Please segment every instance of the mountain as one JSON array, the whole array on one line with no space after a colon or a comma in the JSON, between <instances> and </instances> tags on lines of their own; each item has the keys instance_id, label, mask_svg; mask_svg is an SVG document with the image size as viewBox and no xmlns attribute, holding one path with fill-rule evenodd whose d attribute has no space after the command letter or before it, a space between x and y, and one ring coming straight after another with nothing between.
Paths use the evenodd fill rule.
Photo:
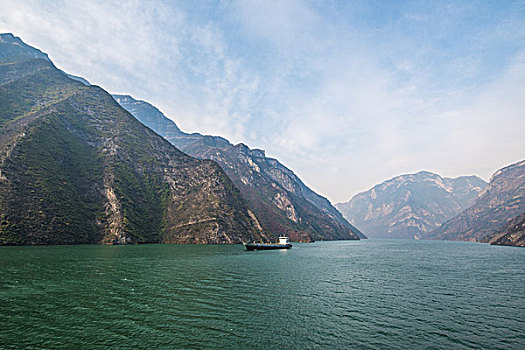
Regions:
<instances>
[{"instance_id":1,"label":"mountain","mask_svg":"<svg viewBox=\"0 0 525 350\"><path fill-rule=\"evenodd\" d=\"M230 177L260 221L261 226L274 237L283 233L288 234L293 241L304 241L366 238L360 231L348 223L326 198L319 195L306 186L293 172L275 159L266 157L264 150L250 148L243 144L234 145L222 137L202 135L197 133L190 134L182 132L175 123L163 115L158 109L146 102L137 100L128 95L113 95L117 102L132 114L140 121L165 138L184 152L199 159L210 159L216 161Z\"/></svg>"},{"instance_id":2,"label":"mountain","mask_svg":"<svg viewBox=\"0 0 525 350\"><path fill-rule=\"evenodd\" d=\"M424 171L416 173L398 176L384 182L365 192L357 194L348 202L335 205L351 223L366 232L369 237L396 238L417 238L437 228L440 224L453 217L471 205L477 196L487 185L483 180L475 176L467 176L456 178L444 178L431 172Z\"/></svg>"},{"instance_id":3,"label":"mountain","mask_svg":"<svg viewBox=\"0 0 525 350\"><path fill-rule=\"evenodd\" d=\"M525 212L509 221L499 230L485 237L482 241L487 242L493 245L503 245L518 246L525 247Z\"/></svg>"},{"instance_id":4,"label":"mountain","mask_svg":"<svg viewBox=\"0 0 525 350\"><path fill-rule=\"evenodd\" d=\"M32 47L26 44L19 38L10 33L4 33L0 35L0 60L7 62L14 60L22 59L28 63L30 58L41 59L45 60L50 61L48 55L44 53L38 49Z\"/></svg>"},{"instance_id":5,"label":"mountain","mask_svg":"<svg viewBox=\"0 0 525 350\"><path fill-rule=\"evenodd\" d=\"M512 219L525 212L525 160L523 160L499 170L492 175L488 187L482 192L471 206L455 217L450 219L437 229L429 234L428 237L434 239L480 241L487 241L486 235L490 236L495 232L499 230Z\"/></svg>"},{"instance_id":6,"label":"mountain","mask_svg":"<svg viewBox=\"0 0 525 350\"><path fill-rule=\"evenodd\" d=\"M27 45L11 34L0 34L0 245L169 242L184 243L231 243L264 239L255 216L224 171L213 161L196 159L185 154L138 121L115 102L109 94L99 87L86 85L69 77L56 68L44 53Z\"/></svg>"}]
</instances>

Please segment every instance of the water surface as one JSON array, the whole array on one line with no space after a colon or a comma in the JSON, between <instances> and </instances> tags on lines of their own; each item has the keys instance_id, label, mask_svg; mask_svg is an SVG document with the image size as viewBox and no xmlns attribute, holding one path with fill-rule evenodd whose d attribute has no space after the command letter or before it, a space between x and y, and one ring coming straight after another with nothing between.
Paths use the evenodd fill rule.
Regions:
<instances>
[{"instance_id":1,"label":"water surface","mask_svg":"<svg viewBox=\"0 0 525 350\"><path fill-rule=\"evenodd\" d=\"M137 348L143 349L164 348L347 349L525 349L525 249L459 242L388 240L298 243L289 251L246 252L242 246L203 246L179 245L0 247L0 349L33 348L112 349Z\"/></svg>"}]
</instances>

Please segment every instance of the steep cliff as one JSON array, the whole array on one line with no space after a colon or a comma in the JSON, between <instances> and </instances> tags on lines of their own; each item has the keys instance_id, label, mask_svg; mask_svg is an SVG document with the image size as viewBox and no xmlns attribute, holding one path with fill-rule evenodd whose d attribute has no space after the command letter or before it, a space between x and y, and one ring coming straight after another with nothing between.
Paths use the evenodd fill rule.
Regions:
<instances>
[{"instance_id":1,"label":"steep cliff","mask_svg":"<svg viewBox=\"0 0 525 350\"><path fill-rule=\"evenodd\" d=\"M257 220L229 178L214 161L198 160L183 153L137 120L117 104L111 96L99 87L86 85L70 78L55 67L45 54L22 43L20 39L8 34L0 34L0 208L0 245L49 244L173 242L182 243L231 243L264 239Z\"/></svg>"},{"instance_id":2,"label":"steep cliff","mask_svg":"<svg viewBox=\"0 0 525 350\"><path fill-rule=\"evenodd\" d=\"M486 183L480 178L473 176L468 176L456 178L445 178L430 172L423 171L415 174L402 175L386 181L365 192L357 194L349 201L336 206L350 222L360 228L371 237L396 238L417 238L437 228L440 224L453 217L471 205L479 193L486 187Z\"/></svg>"},{"instance_id":3,"label":"steep cliff","mask_svg":"<svg viewBox=\"0 0 525 350\"><path fill-rule=\"evenodd\" d=\"M158 109L146 102L136 100L126 95L113 95L117 102L136 117L140 121L161 135L184 152L199 159L209 159L217 161L238 188L259 220L261 225L273 237L283 233L288 234L292 240L300 241L366 238L361 232L347 222L328 200L312 191L289 169L282 165L278 160L266 157L264 150L251 149L243 144L233 145L227 140L221 137L182 133L174 122L164 116Z\"/></svg>"},{"instance_id":4,"label":"steep cliff","mask_svg":"<svg viewBox=\"0 0 525 350\"><path fill-rule=\"evenodd\" d=\"M525 247L525 212L507 222L502 228L495 232L489 235L482 239L482 242L487 242L493 245L504 245Z\"/></svg>"},{"instance_id":5,"label":"steep cliff","mask_svg":"<svg viewBox=\"0 0 525 350\"><path fill-rule=\"evenodd\" d=\"M455 217L450 219L434 231L427 236L433 239L458 240L479 241L503 227L506 223L525 211L525 160L524 160L501 169L494 173L490 180L488 187L478 196L473 205Z\"/></svg>"}]
</instances>

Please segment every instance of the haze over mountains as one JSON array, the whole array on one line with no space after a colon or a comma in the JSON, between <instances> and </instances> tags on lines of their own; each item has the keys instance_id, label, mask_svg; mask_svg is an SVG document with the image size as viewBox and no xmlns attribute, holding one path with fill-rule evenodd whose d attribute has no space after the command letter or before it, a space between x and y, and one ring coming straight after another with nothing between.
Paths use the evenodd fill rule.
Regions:
<instances>
[{"instance_id":1,"label":"haze over mountains","mask_svg":"<svg viewBox=\"0 0 525 350\"><path fill-rule=\"evenodd\" d=\"M525 212L525 161L521 161L496 171L488 183L475 176L467 176L455 178L444 178L436 174L424 171L413 174L402 175L386 181L365 192L355 195L350 201L336 205L350 222L361 228L370 237L393 238L415 238L485 242L493 244L525 246L524 216Z\"/></svg>"},{"instance_id":2,"label":"haze over mountains","mask_svg":"<svg viewBox=\"0 0 525 350\"><path fill-rule=\"evenodd\" d=\"M458 214L472 204L479 193L487 186L486 182L475 176L467 176L456 178L444 178L431 172L424 171L414 174L401 175L377 185L365 192L357 194L348 202L335 205L350 222L364 231L369 237L392 238L408 238L419 237L437 228L442 223Z\"/></svg>"},{"instance_id":3,"label":"haze over mountains","mask_svg":"<svg viewBox=\"0 0 525 350\"><path fill-rule=\"evenodd\" d=\"M136 100L126 95L114 95L116 100L140 121L165 138L184 152L199 159L210 159L218 162L239 189L265 230L284 233L297 241L307 241L329 239L349 239L366 238L360 231L348 223L329 201L311 190L289 169L282 165L278 160L266 157L264 150L252 149L241 143L234 145L222 137L203 135L196 133L190 134L182 132L175 123L163 115L158 109L146 102Z\"/></svg>"}]
</instances>

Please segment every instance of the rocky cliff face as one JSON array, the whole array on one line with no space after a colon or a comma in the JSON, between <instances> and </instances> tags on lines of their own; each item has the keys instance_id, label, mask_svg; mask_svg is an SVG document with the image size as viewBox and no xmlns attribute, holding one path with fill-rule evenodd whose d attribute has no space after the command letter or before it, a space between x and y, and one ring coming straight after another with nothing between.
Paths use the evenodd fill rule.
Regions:
<instances>
[{"instance_id":1,"label":"rocky cliff face","mask_svg":"<svg viewBox=\"0 0 525 350\"><path fill-rule=\"evenodd\" d=\"M146 127L116 103L112 97L99 87L85 85L68 77L60 71L39 51L29 47L11 35L1 34L0 39L0 205L0 245L48 244L173 242L182 243L233 243L263 239L257 219L224 171L213 161L195 159L181 152L168 142Z\"/></svg>"},{"instance_id":2,"label":"rocky cliff face","mask_svg":"<svg viewBox=\"0 0 525 350\"><path fill-rule=\"evenodd\" d=\"M417 238L437 228L440 224L453 217L471 205L479 193L486 187L486 183L480 178L473 176L454 178L444 178L436 174L424 171L414 174L402 175L386 181L365 192L355 195L349 202L337 204L337 207L350 222L360 228L370 237L395 238Z\"/></svg>"},{"instance_id":3,"label":"rocky cliff face","mask_svg":"<svg viewBox=\"0 0 525 350\"><path fill-rule=\"evenodd\" d=\"M437 229L427 236L434 239L478 241L484 240L487 235L491 235L502 228L506 223L525 211L525 160L501 169L494 173L490 180L489 185L478 197L475 201L474 204L455 217L450 219Z\"/></svg>"},{"instance_id":4,"label":"rocky cliff face","mask_svg":"<svg viewBox=\"0 0 525 350\"><path fill-rule=\"evenodd\" d=\"M259 220L261 225L273 237L283 233L288 234L293 241L302 241L365 238L360 231L348 223L326 198L320 196L307 187L293 172L275 159L268 158L263 150L251 149L243 144L233 145L227 140L220 137L197 134L188 134L180 131L178 127L158 110L147 102L137 100L125 95L113 95L117 102L136 117L140 121L161 135L184 152L197 158L217 161L238 188Z\"/></svg>"},{"instance_id":5,"label":"rocky cliff face","mask_svg":"<svg viewBox=\"0 0 525 350\"><path fill-rule=\"evenodd\" d=\"M482 239L482 242L487 242L493 245L504 245L525 247L525 213L522 213L515 218L507 222L502 228L495 232L489 235Z\"/></svg>"}]
</instances>

